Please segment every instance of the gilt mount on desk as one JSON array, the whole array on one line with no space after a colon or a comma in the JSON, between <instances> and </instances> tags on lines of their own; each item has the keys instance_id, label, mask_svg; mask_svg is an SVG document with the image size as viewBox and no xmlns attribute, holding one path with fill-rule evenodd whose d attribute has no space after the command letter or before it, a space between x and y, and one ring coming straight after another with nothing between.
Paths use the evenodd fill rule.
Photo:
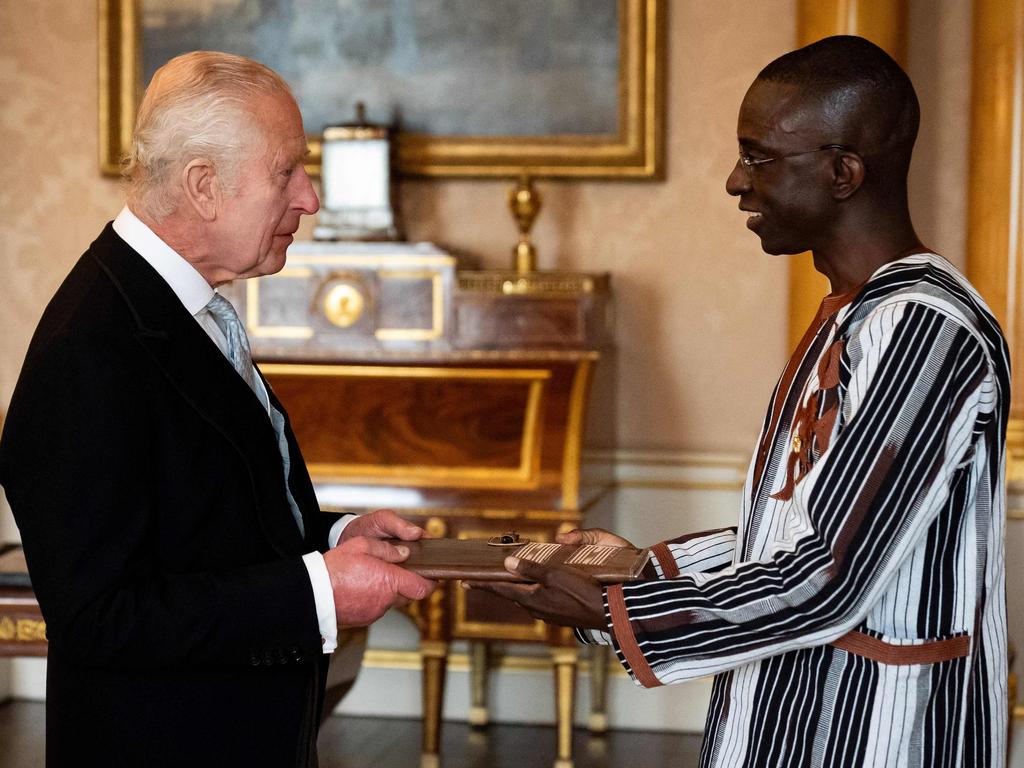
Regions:
<instances>
[{"instance_id":1,"label":"gilt mount on desk","mask_svg":"<svg viewBox=\"0 0 1024 768\"><path fill-rule=\"evenodd\" d=\"M489 351L598 350L609 344L609 275L546 271L538 272L458 270L455 256L429 243L352 243L298 242L289 249L287 266L275 275L238 282L223 289L245 322L256 359L317 361L336 357L342 349L345 356L375 360L389 358L404 359L426 355L478 357Z\"/></svg>"}]
</instances>

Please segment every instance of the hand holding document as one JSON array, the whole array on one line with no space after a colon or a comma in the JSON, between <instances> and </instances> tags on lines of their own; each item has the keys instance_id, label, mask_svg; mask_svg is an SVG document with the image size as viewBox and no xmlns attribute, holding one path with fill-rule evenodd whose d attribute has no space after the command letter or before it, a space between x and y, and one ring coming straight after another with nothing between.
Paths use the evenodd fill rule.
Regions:
<instances>
[{"instance_id":1,"label":"hand holding document","mask_svg":"<svg viewBox=\"0 0 1024 768\"><path fill-rule=\"evenodd\" d=\"M408 541L430 536L422 528L399 517L395 511L390 509L379 509L367 514L358 516L346 526L341 536L342 541L356 537L364 537L374 539L384 539L393 538L397 540Z\"/></svg>"},{"instance_id":2,"label":"hand holding document","mask_svg":"<svg viewBox=\"0 0 1024 768\"><path fill-rule=\"evenodd\" d=\"M408 571L399 565L406 559L408 543L400 540L381 540L359 536L344 540L323 555L333 591L338 628L366 626L380 618L390 608L403 606L414 600L423 599L432 592L435 586L432 582Z\"/></svg>"},{"instance_id":3,"label":"hand holding document","mask_svg":"<svg viewBox=\"0 0 1024 768\"><path fill-rule=\"evenodd\" d=\"M401 542L409 551L409 556L400 566L428 579L462 579L464 588L487 591L518 603L534 617L558 625L608 630L605 616L603 583L618 583L638 579L649 560L649 550L636 548L624 538L600 529L588 529L559 534L556 542L536 542L519 538L514 532L485 541L480 540L428 539Z\"/></svg>"}]
</instances>

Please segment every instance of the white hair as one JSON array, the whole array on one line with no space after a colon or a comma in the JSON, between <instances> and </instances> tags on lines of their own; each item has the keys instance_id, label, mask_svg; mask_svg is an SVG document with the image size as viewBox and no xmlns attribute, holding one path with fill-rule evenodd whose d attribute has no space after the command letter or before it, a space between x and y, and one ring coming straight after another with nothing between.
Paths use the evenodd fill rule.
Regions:
<instances>
[{"instance_id":1,"label":"white hair","mask_svg":"<svg viewBox=\"0 0 1024 768\"><path fill-rule=\"evenodd\" d=\"M178 206L180 191L176 181L181 170L193 159L204 158L212 162L222 183L229 193L233 191L243 162L264 139L254 105L255 100L265 96L292 95L285 81L271 69L251 59L220 52L196 51L173 58L155 73L140 104L130 151L123 160L123 173L128 185L128 197L136 211L160 222Z\"/></svg>"}]
</instances>

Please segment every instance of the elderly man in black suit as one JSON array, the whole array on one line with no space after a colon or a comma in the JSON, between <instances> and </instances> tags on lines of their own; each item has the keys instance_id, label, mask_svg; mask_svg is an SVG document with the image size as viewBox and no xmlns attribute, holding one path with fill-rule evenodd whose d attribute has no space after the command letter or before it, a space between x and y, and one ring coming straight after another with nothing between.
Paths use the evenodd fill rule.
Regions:
<instances>
[{"instance_id":1,"label":"elderly man in black suit","mask_svg":"<svg viewBox=\"0 0 1024 768\"><path fill-rule=\"evenodd\" d=\"M319 203L303 166L307 150L300 112L284 80L257 62L226 54L199 52L175 58L156 73L141 105L128 169L128 204L81 257L47 307L29 348L0 443L0 476L20 529L29 570L48 628L47 765L201 766L316 766L316 738L329 653L335 647L338 627L368 625L393 606L428 595L434 584L399 567L408 550L381 539L417 540L423 531L386 510L359 517L322 514L284 410L251 362L244 328L216 287L229 281L280 271L301 215L315 213Z\"/></svg>"}]
</instances>

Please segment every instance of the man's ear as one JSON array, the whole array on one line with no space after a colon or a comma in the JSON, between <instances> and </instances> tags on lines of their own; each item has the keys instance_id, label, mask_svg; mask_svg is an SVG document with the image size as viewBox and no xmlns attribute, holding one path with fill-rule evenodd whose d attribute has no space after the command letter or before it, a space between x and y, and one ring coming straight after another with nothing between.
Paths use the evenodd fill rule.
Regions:
<instances>
[{"instance_id":1,"label":"man's ear","mask_svg":"<svg viewBox=\"0 0 1024 768\"><path fill-rule=\"evenodd\" d=\"M198 158L189 162L182 171L182 186L185 200L191 209L204 221L212 221L216 218L222 190L215 168L210 159Z\"/></svg>"},{"instance_id":2,"label":"man's ear","mask_svg":"<svg viewBox=\"0 0 1024 768\"><path fill-rule=\"evenodd\" d=\"M845 200L852 196L864 182L866 170L864 162L860 155L854 152L846 151L840 151L834 161L833 166L833 197L837 200Z\"/></svg>"}]
</instances>

